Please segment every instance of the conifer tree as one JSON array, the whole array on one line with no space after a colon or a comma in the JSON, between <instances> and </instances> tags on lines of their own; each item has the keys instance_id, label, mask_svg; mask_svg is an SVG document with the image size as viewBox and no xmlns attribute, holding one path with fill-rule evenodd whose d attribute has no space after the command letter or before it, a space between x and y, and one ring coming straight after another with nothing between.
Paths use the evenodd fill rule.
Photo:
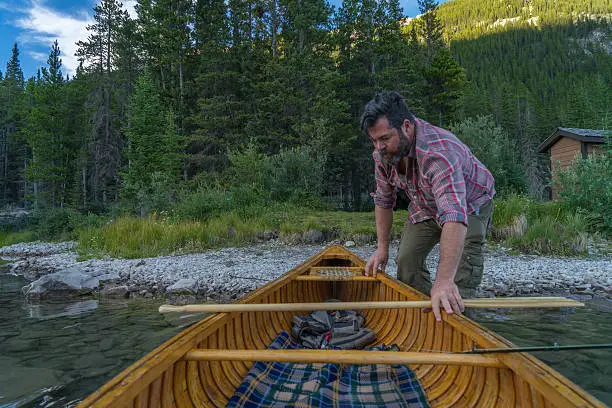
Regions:
<instances>
[{"instance_id":1,"label":"conifer tree","mask_svg":"<svg viewBox=\"0 0 612 408\"><path fill-rule=\"evenodd\" d=\"M128 147L127 151L128 165L123 177L122 190L124 197L143 215L152 210L157 210L161 208L151 208L152 201L160 205L159 200L154 199L161 194L166 199L162 201L168 202L167 192L175 186L180 166L179 143L174 116L171 109L166 108L150 74L146 73L138 78L134 94L131 100L129 124L125 131L128 138Z\"/></svg>"},{"instance_id":2,"label":"conifer tree","mask_svg":"<svg viewBox=\"0 0 612 408\"><path fill-rule=\"evenodd\" d=\"M437 14L438 6L438 2L435 0L417 0L418 6L421 15L417 22L417 32L424 43L427 62L430 63L440 48L444 46L443 37L443 26Z\"/></svg>"},{"instance_id":3,"label":"conifer tree","mask_svg":"<svg viewBox=\"0 0 612 408\"><path fill-rule=\"evenodd\" d=\"M24 103L23 94L25 85L24 78L19 58L19 49L16 42L12 49L11 58L7 63L2 85L2 116L0 124L0 161L1 199L3 203L14 203L19 202L24 198L26 191L24 171L27 161L27 149L21 133L26 107Z\"/></svg>"},{"instance_id":4,"label":"conifer tree","mask_svg":"<svg viewBox=\"0 0 612 408\"><path fill-rule=\"evenodd\" d=\"M100 4L94 8L94 24L88 26L89 35L87 40L77 42L78 49L76 54L83 63L83 69L89 74L95 85L90 101L93 113L92 121L94 125L91 129L91 150L93 167L90 172L90 195L94 204L105 205L118 199L119 175L123 142L121 132L120 114L124 107L113 105L114 94L116 87L117 80L113 74L117 65L116 47L119 41L120 31L129 17L126 11L122 10L122 3L116 0L102 0Z\"/></svg>"},{"instance_id":5,"label":"conifer tree","mask_svg":"<svg viewBox=\"0 0 612 408\"><path fill-rule=\"evenodd\" d=\"M429 113L431 117L435 111L437 118L438 126L442 126L454 119L453 114L457 108L458 102L462 95L466 82L465 73L463 69L452 57L447 49L443 48L438 53L433 59L431 65L425 69L424 76L427 82L426 89L428 97L429 105L434 112Z\"/></svg>"},{"instance_id":6,"label":"conifer tree","mask_svg":"<svg viewBox=\"0 0 612 408\"><path fill-rule=\"evenodd\" d=\"M34 186L34 200L35 206L63 207L67 202L69 183L71 179L70 167L73 162L71 141L67 139L66 121L67 117L64 107L64 80L61 68L62 64L59 46L57 40L53 44L47 62L47 67L41 68L42 78L28 87L28 93L32 101L32 107L27 117L26 126L26 138L31 151L32 159L26 175Z\"/></svg>"}]
</instances>

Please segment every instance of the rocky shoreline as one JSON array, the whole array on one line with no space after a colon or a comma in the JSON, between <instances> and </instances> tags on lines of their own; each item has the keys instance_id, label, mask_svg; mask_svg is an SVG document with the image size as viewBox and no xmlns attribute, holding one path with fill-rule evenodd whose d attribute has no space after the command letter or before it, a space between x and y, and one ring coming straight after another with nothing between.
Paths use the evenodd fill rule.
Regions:
<instances>
[{"instance_id":1,"label":"rocky shoreline","mask_svg":"<svg viewBox=\"0 0 612 408\"><path fill-rule=\"evenodd\" d=\"M321 250L326 245L286 245L274 240L266 243L239 248L226 248L195 254L138 259L92 259L77 263L76 244L71 242L57 243L24 243L0 248L0 257L9 261L0 272L24 276L30 283L22 289L28 301L90 297L94 296L122 298L135 297L166 297L170 303L187 303L195 300L229 302L276 278ZM574 295L586 300L595 297L612 299L612 256L593 258L555 258L527 255L512 255L502 248L487 245L485 259L485 271L480 290L480 296L507 296L561 294ZM371 245L354 246L353 242L347 242L348 248L363 258L368 257L376 248ZM393 261L398 246L395 241L390 254L390 263L386 272L396 277L396 267ZM439 253L435 247L428 259L429 269L435 271Z\"/></svg>"}]
</instances>

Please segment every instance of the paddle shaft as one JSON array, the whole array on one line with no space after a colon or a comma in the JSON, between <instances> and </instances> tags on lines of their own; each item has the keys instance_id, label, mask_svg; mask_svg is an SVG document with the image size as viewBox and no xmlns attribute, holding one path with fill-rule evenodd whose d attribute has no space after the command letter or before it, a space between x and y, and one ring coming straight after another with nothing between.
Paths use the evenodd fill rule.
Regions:
<instances>
[{"instance_id":1,"label":"paddle shaft","mask_svg":"<svg viewBox=\"0 0 612 408\"><path fill-rule=\"evenodd\" d=\"M477 349L466 351L456 353L458 354L484 354L507 353L527 352L542 351L552 351L575 350L598 349L612 349L612 344L585 344L583 345L573 345L559 346L561 345L545 346L519 347L513 348L499 348Z\"/></svg>"},{"instance_id":2,"label":"paddle shaft","mask_svg":"<svg viewBox=\"0 0 612 408\"><path fill-rule=\"evenodd\" d=\"M163 305L159 307L159 313L182 312L208 312L212 313L249 312L306 312L318 310L350 310L383 309L426 308L431 308L431 301L396 301L364 302L332 302L310 303L284 303L262 304L243 303L227 304L199 304L179 306ZM465 307L472 308L537 308L580 307L585 305L576 301L560 297L529 297L527 298L518 298L468 299L464 300Z\"/></svg>"},{"instance_id":3,"label":"paddle shaft","mask_svg":"<svg viewBox=\"0 0 612 408\"><path fill-rule=\"evenodd\" d=\"M345 364L424 364L447 365L466 365L488 367L504 367L497 358L474 355L461 355L444 353L422 352L381 352L346 350L240 350L218 349L193 349L184 355L183 360L202 361L254 361L277 362L324 363Z\"/></svg>"}]
</instances>

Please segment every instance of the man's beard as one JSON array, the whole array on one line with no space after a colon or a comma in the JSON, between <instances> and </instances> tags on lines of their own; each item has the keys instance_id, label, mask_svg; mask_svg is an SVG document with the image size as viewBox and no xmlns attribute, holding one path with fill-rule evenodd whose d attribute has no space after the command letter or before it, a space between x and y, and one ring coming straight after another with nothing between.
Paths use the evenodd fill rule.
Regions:
<instances>
[{"instance_id":1,"label":"man's beard","mask_svg":"<svg viewBox=\"0 0 612 408\"><path fill-rule=\"evenodd\" d=\"M398 153L390 157L386 157L386 149L382 149L380 153L381 160L388 165L397 166L401 159L409 153L409 143L408 138L400 134L400 143Z\"/></svg>"}]
</instances>

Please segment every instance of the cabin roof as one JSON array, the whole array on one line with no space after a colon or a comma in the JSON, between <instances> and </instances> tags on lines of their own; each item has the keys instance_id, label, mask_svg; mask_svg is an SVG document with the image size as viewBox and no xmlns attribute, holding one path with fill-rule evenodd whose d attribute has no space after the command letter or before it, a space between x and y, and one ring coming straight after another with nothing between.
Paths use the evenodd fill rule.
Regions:
<instances>
[{"instance_id":1,"label":"cabin roof","mask_svg":"<svg viewBox=\"0 0 612 408\"><path fill-rule=\"evenodd\" d=\"M562 137L566 137L587 143L599 144L604 143L606 136L612 136L612 131L608 130L598 130L588 129L572 128L558 127L552 134L539 145L538 150L541 154L545 152Z\"/></svg>"}]
</instances>

